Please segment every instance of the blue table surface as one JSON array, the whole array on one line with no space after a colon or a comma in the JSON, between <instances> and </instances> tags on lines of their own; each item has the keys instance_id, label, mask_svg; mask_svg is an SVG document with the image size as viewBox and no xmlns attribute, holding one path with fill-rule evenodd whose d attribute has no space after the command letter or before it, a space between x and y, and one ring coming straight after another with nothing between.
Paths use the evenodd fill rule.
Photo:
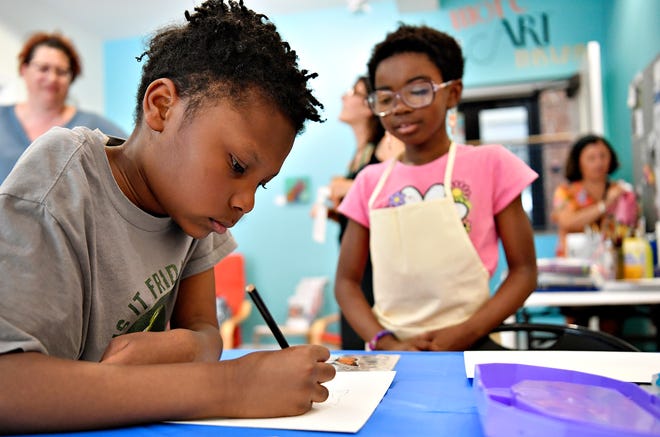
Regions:
<instances>
[{"instance_id":1,"label":"blue table surface","mask_svg":"<svg viewBox=\"0 0 660 437\"><path fill-rule=\"evenodd\" d=\"M361 436L434 436L438 435L476 437L484 436L479 419L471 380L465 377L463 352L398 352L401 356L395 368L397 372L392 384L379 405L362 429L356 434L249 428L241 428L161 423L115 429L70 433L48 434L47 436L106 437L153 436L218 436L222 435L241 436ZM224 352L223 359L231 359L248 352L240 350L229 350Z\"/></svg>"}]
</instances>

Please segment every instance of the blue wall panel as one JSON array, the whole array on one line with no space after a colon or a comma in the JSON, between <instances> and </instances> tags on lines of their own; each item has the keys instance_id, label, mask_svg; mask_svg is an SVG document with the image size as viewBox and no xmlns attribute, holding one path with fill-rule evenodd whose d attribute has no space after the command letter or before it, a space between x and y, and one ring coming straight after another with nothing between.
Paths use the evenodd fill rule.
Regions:
<instances>
[{"instance_id":1,"label":"blue wall panel","mask_svg":"<svg viewBox=\"0 0 660 437\"><path fill-rule=\"evenodd\" d=\"M234 228L233 232L246 259L248 280L258 286L277 320L283 322L286 318L288 298L301 278L307 276L327 276L330 280L322 313L336 311L332 288L338 250L335 225L330 223L326 244L312 242L312 222L309 215L311 204L282 205L277 201L284 195L287 178L309 177L312 200L318 187L327 183L332 176L343 174L354 149L353 136L349 128L337 120L341 107L341 95L366 68L365 64L372 47L401 21L412 24L426 24L451 33L462 42L466 58L465 86L472 87L568 77L577 71L582 47L591 39L600 42L603 55L607 101L617 106L613 112L606 107L606 118L615 118L617 123L607 127L622 158L625 178L631 178L628 132L619 127L630 123L629 116L621 106L619 95L637 66L646 63L658 46L657 42L649 48L649 41L637 41L646 47L627 51L636 35L658 39L658 26L648 28L658 17L658 2L654 0L553 0L510 0L494 1L441 0L439 11L400 14L393 0L373 2L368 13L354 14L344 7L270 17L284 37L298 53L300 66L319 73L319 77L311 82L317 96L324 104L325 123L311 123L298 139L279 176L268 185L268 190L258 190L255 209ZM134 59L142 52L142 37L124 40L106 41L106 114L121 123L130 132L140 66ZM551 256L554 247L553 236L537 236L538 256ZM262 322L255 310L243 331L247 342L253 326ZM630 33L628 25L640 18L646 27ZM621 68L620 62L627 62L627 67Z\"/></svg>"}]
</instances>

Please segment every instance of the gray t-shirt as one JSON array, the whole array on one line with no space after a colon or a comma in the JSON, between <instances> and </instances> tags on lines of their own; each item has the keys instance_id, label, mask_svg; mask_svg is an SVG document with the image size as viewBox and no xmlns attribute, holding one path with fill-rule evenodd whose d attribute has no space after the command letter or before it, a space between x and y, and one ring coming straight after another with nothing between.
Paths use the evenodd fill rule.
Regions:
<instances>
[{"instance_id":1,"label":"gray t-shirt","mask_svg":"<svg viewBox=\"0 0 660 437\"><path fill-rule=\"evenodd\" d=\"M16 350L41 352L63 358L98 361L113 336L144 330L164 330L171 316L181 279L208 270L237 246L230 233L212 234L200 240L187 236L171 218L155 217L143 211L125 197L114 180L104 149L110 139L99 131L80 127L74 129L54 128L35 141L20 158L14 170L0 187L0 354Z\"/></svg>"}]
</instances>

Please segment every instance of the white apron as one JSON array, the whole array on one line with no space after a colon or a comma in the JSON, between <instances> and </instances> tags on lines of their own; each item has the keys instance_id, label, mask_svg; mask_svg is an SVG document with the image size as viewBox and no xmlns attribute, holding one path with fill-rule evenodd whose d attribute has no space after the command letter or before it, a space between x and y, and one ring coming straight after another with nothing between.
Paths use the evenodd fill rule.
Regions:
<instances>
[{"instance_id":1,"label":"white apron","mask_svg":"<svg viewBox=\"0 0 660 437\"><path fill-rule=\"evenodd\" d=\"M475 312L489 297L489 275L469 238L456 209L451 191L451 180L457 146L452 142L449 150L444 182L445 197L389 208L372 209L373 204L397 161L393 159L381 177L369 201L370 227L370 246L373 268L374 297L375 301L373 311L381 325L403 340L430 330L437 329L462 322Z\"/></svg>"}]
</instances>

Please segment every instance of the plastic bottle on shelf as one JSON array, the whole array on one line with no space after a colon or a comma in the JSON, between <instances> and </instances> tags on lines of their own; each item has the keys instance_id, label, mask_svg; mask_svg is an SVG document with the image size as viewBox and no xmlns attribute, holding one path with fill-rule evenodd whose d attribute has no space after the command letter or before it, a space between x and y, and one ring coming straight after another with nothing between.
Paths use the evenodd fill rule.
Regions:
<instances>
[{"instance_id":1,"label":"plastic bottle on shelf","mask_svg":"<svg viewBox=\"0 0 660 437\"><path fill-rule=\"evenodd\" d=\"M638 229L634 237L625 237L622 244L623 256L623 279L629 279L653 278L654 274L653 256L650 244L644 236L644 233Z\"/></svg>"},{"instance_id":2,"label":"plastic bottle on shelf","mask_svg":"<svg viewBox=\"0 0 660 437\"><path fill-rule=\"evenodd\" d=\"M602 251L600 255L600 269L601 275L603 280L608 281L617 279L617 255L615 247L610 239L604 239L602 247Z\"/></svg>"}]
</instances>

